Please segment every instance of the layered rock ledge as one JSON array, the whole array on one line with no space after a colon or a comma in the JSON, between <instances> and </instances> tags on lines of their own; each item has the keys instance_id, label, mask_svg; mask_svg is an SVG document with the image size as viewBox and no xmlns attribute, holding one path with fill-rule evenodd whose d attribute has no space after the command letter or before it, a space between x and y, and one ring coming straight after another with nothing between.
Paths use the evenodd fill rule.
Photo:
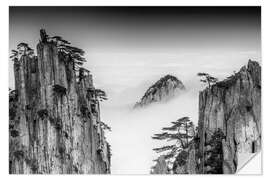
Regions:
<instances>
[{"instance_id":1,"label":"layered rock ledge","mask_svg":"<svg viewBox=\"0 0 270 180\"><path fill-rule=\"evenodd\" d=\"M12 174L21 174L34 173L43 174L102 173L110 173L110 147L105 138L101 123L100 117L99 102L94 92L94 87L91 74L84 72L80 78L77 78L75 71L74 64L70 58L61 54L54 43L46 42L40 42L37 46L37 57L31 57L27 55L23 55L18 59L14 61L15 87L12 98L10 98L9 144L9 172Z\"/></svg>"},{"instance_id":2,"label":"layered rock ledge","mask_svg":"<svg viewBox=\"0 0 270 180\"><path fill-rule=\"evenodd\" d=\"M208 169L204 166L204 162L206 159L205 152L207 143L211 137L212 133L219 128L222 130L226 138L222 141L223 151L223 173L235 173L238 163L238 156L244 153L255 153L261 150L261 68L258 62L249 60L248 65L241 68L239 72L231 76L225 80L217 83L211 87L200 92L199 97L199 121L198 123L199 129L198 133L200 138L200 145L199 150L203 156L202 161L200 164L200 173L204 173Z\"/></svg>"}]
</instances>

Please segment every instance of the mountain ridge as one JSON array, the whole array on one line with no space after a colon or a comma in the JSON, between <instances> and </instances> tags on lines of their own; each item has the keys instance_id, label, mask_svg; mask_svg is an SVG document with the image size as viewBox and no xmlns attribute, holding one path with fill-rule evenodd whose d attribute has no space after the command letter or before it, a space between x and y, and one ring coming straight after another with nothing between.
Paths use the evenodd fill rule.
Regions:
<instances>
[{"instance_id":1,"label":"mountain ridge","mask_svg":"<svg viewBox=\"0 0 270 180\"><path fill-rule=\"evenodd\" d=\"M176 77L172 75L168 74L162 77L152 85L148 88L142 97L139 102L137 102L134 106L134 108L146 106L151 104L155 102L162 102L167 101L175 96L180 94L180 92L185 90L186 89L182 82Z\"/></svg>"}]
</instances>

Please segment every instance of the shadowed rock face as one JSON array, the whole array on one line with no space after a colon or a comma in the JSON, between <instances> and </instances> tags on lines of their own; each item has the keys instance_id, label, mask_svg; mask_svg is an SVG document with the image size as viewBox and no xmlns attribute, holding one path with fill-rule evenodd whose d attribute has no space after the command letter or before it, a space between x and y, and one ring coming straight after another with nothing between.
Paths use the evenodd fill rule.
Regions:
<instances>
[{"instance_id":1,"label":"shadowed rock face","mask_svg":"<svg viewBox=\"0 0 270 180\"><path fill-rule=\"evenodd\" d=\"M170 75L166 75L159 80L147 90L143 96L140 101L135 104L134 108L146 106L152 103L157 102L164 102L169 100L177 95L182 91L186 89L185 88L182 82L175 77Z\"/></svg>"},{"instance_id":2,"label":"shadowed rock face","mask_svg":"<svg viewBox=\"0 0 270 180\"><path fill-rule=\"evenodd\" d=\"M167 164L165 160L164 156L160 156L157 160L155 165L152 169L151 174L169 174L169 172Z\"/></svg>"},{"instance_id":3,"label":"shadowed rock face","mask_svg":"<svg viewBox=\"0 0 270 180\"><path fill-rule=\"evenodd\" d=\"M226 137L222 142L223 152L223 173L235 173L238 162L237 157L242 153L255 153L261 150L261 67L257 62L249 60L248 65L241 68L239 72L225 80L217 83L210 88L208 88L201 92L199 96L199 124L200 150L204 155L205 151L205 145L209 140L213 132L219 128L222 130ZM204 158L203 156L200 168L201 173L205 173L206 169L204 166Z\"/></svg>"},{"instance_id":4,"label":"shadowed rock face","mask_svg":"<svg viewBox=\"0 0 270 180\"><path fill-rule=\"evenodd\" d=\"M197 168L196 159L196 153L195 144L192 142L186 150L184 150L176 156L173 166L172 171L173 169L173 174L196 174L196 166Z\"/></svg>"},{"instance_id":5,"label":"shadowed rock face","mask_svg":"<svg viewBox=\"0 0 270 180\"><path fill-rule=\"evenodd\" d=\"M88 90L94 88L92 81L92 76L89 74L77 81L73 63L69 58L64 56L59 53L55 44L48 42L40 42L37 46L37 58L32 58L24 55L14 62L15 86L16 96L10 99L9 144L9 170L11 174L25 174L29 173L48 174L97 173L110 173L110 151L109 145L106 141L100 121L99 103L93 92Z\"/></svg>"}]
</instances>

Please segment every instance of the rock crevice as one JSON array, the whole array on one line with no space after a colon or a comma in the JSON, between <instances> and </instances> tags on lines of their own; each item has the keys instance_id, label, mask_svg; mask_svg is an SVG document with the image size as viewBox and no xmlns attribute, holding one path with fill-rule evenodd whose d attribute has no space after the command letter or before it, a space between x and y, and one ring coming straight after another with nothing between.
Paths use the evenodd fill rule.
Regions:
<instances>
[{"instance_id":1,"label":"rock crevice","mask_svg":"<svg viewBox=\"0 0 270 180\"><path fill-rule=\"evenodd\" d=\"M200 141L200 151L203 155L205 151L205 145L210 139L213 132L219 128L222 130L226 138L222 143L223 147L223 152L224 162L223 169L224 173L235 173L237 168L238 156L244 153L253 153L258 152L261 148L261 66L256 62L250 60L247 66L242 67L239 72L229 77L225 80L217 83L210 88L208 88L200 92L199 99L199 120L198 125ZM202 158L202 162L200 166L200 170L203 174L205 170L204 163L204 158Z\"/></svg>"},{"instance_id":2,"label":"rock crevice","mask_svg":"<svg viewBox=\"0 0 270 180\"><path fill-rule=\"evenodd\" d=\"M68 57L63 55L59 52L55 43L49 42L40 42L37 46L37 57L32 57L24 55L14 61L15 87L14 93L16 98L10 99L10 137L9 145L10 149L9 158L9 173L16 174L34 173L45 174L98 173L110 173L110 147L105 138L100 119L99 101L92 90L89 95L88 89L95 89L90 74L85 74L83 78L77 81L74 63Z\"/></svg>"}]
</instances>

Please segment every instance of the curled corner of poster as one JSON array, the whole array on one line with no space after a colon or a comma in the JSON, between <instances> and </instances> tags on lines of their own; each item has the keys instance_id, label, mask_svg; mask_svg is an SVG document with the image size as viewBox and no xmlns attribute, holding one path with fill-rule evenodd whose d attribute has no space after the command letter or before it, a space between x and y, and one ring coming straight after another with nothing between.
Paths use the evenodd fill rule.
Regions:
<instances>
[{"instance_id":1,"label":"curled corner of poster","mask_svg":"<svg viewBox=\"0 0 270 180\"><path fill-rule=\"evenodd\" d=\"M236 174L243 175L262 175L263 171L262 170L262 152L260 152L256 154L243 154L239 156L239 159L241 163L240 165L239 163L239 167L241 168L238 169ZM244 160L241 162L240 158L245 159L246 159L244 162Z\"/></svg>"}]
</instances>

